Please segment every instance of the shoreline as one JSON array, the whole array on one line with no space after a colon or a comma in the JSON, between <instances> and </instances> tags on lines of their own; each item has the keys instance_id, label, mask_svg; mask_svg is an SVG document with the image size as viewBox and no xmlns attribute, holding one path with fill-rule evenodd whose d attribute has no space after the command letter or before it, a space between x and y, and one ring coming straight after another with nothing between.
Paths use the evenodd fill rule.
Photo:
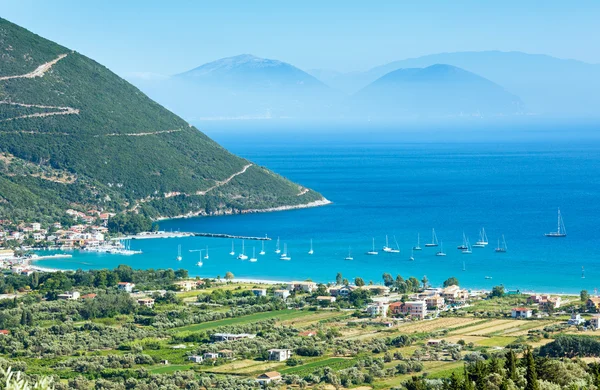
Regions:
<instances>
[{"instance_id":1,"label":"shoreline","mask_svg":"<svg viewBox=\"0 0 600 390\"><path fill-rule=\"evenodd\" d=\"M235 212L231 209L213 214L208 214L203 210L178 215L169 217L165 216L160 216L153 219L154 222L169 220L181 219L198 217L221 216L226 215L247 214L271 212L284 211L309 208L325 206L334 203L324 197L321 199L303 204L278 206L264 209L256 209L238 210Z\"/></svg>"}]
</instances>

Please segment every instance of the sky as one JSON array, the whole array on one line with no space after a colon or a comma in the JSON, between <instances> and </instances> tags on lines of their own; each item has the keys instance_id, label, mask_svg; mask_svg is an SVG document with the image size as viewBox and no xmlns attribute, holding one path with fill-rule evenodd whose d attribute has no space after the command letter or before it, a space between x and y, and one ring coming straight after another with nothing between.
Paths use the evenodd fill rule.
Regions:
<instances>
[{"instance_id":1,"label":"sky","mask_svg":"<svg viewBox=\"0 0 600 390\"><path fill-rule=\"evenodd\" d=\"M96 60L122 76L176 74L220 58L245 53L289 62L302 69L330 69L344 72L364 70L396 60L442 52L496 50L547 54L561 58L570 58L592 63L600 63L600 2L596 1L430 1L296 1L205 1L105 0L101 1L61 0L0 0L0 16Z\"/></svg>"}]
</instances>

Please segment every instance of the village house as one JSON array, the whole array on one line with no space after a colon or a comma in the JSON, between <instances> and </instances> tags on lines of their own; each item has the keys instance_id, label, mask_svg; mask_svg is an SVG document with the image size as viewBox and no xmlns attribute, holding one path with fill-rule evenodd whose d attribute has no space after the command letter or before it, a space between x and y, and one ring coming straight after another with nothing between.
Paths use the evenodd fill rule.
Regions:
<instances>
[{"instance_id":1,"label":"village house","mask_svg":"<svg viewBox=\"0 0 600 390\"><path fill-rule=\"evenodd\" d=\"M409 316L413 318L424 319L427 313L427 303L424 301L408 301L403 303L400 307L400 313Z\"/></svg>"},{"instance_id":2,"label":"village house","mask_svg":"<svg viewBox=\"0 0 600 390\"><path fill-rule=\"evenodd\" d=\"M330 304L335 302L336 301L336 297L330 296L319 296L315 299L320 303L323 303Z\"/></svg>"},{"instance_id":3,"label":"village house","mask_svg":"<svg viewBox=\"0 0 600 390\"><path fill-rule=\"evenodd\" d=\"M267 295L267 293L266 289L260 289L256 288L258 289L253 289L251 290L254 295L258 297L265 296Z\"/></svg>"},{"instance_id":4,"label":"village house","mask_svg":"<svg viewBox=\"0 0 600 390\"><path fill-rule=\"evenodd\" d=\"M272 383L278 382L282 380L281 374L280 373L275 371L270 371L272 372L267 372L259 375L256 380L260 385L264 386L269 384Z\"/></svg>"},{"instance_id":5,"label":"village house","mask_svg":"<svg viewBox=\"0 0 600 390\"><path fill-rule=\"evenodd\" d=\"M333 287L328 290L331 295L335 297L339 296L342 297L346 297L353 291L358 287L352 286L342 286L340 287Z\"/></svg>"},{"instance_id":6,"label":"village house","mask_svg":"<svg viewBox=\"0 0 600 390\"><path fill-rule=\"evenodd\" d=\"M287 290L275 290L274 292L274 296L280 298L284 300L288 298L290 294L291 293Z\"/></svg>"},{"instance_id":7,"label":"village house","mask_svg":"<svg viewBox=\"0 0 600 390\"><path fill-rule=\"evenodd\" d=\"M304 337L313 337L317 335L317 332L315 331L309 330L307 331L303 331L299 333L299 336Z\"/></svg>"},{"instance_id":8,"label":"village house","mask_svg":"<svg viewBox=\"0 0 600 390\"><path fill-rule=\"evenodd\" d=\"M384 318L387 317L387 313L389 308L389 304L384 302L376 302L368 304L367 309L366 308L367 313L373 317L375 317L379 316Z\"/></svg>"},{"instance_id":9,"label":"village house","mask_svg":"<svg viewBox=\"0 0 600 390\"><path fill-rule=\"evenodd\" d=\"M182 281L178 281L174 283L178 288L181 291L190 291L194 288L196 287L196 281L186 280Z\"/></svg>"},{"instance_id":10,"label":"village house","mask_svg":"<svg viewBox=\"0 0 600 390\"><path fill-rule=\"evenodd\" d=\"M519 319L524 318L530 318L532 315L532 310L528 308L520 307L516 308L513 308L511 312L511 317Z\"/></svg>"},{"instance_id":11,"label":"village house","mask_svg":"<svg viewBox=\"0 0 600 390\"><path fill-rule=\"evenodd\" d=\"M203 355L203 359L209 359L213 360L219 358L219 354L216 352L205 352Z\"/></svg>"},{"instance_id":12,"label":"village house","mask_svg":"<svg viewBox=\"0 0 600 390\"><path fill-rule=\"evenodd\" d=\"M0 249L0 260L6 260L13 259L14 257L14 251L10 249Z\"/></svg>"},{"instance_id":13,"label":"village house","mask_svg":"<svg viewBox=\"0 0 600 390\"><path fill-rule=\"evenodd\" d=\"M600 329L600 314L594 314L590 320L590 328L594 330L596 330Z\"/></svg>"},{"instance_id":14,"label":"village house","mask_svg":"<svg viewBox=\"0 0 600 390\"><path fill-rule=\"evenodd\" d=\"M439 295L435 294L437 295L430 296L425 299L426 305L428 310L440 310L444 309L445 305L445 299Z\"/></svg>"},{"instance_id":15,"label":"village house","mask_svg":"<svg viewBox=\"0 0 600 390\"><path fill-rule=\"evenodd\" d=\"M147 297L148 298L141 298L137 300L137 303L141 306L149 307L150 308L154 306L155 300Z\"/></svg>"},{"instance_id":16,"label":"village house","mask_svg":"<svg viewBox=\"0 0 600 390\"><path fill-rule=\"evenodd\" d=\"M234 351L228 349L224 349L219 351L218 350L218 354L219 358L228 359L232 359L234 356Z\"/></svg>"},{"instance_id":17,"label":"village house","mask_svg":"<svg viewBox=\"0 0 600 390\"><path fill-rule=\"evenodd\" d=\"M561 302L561 298L559 297L548 297L545 299L543 299L539 301L539 308L544 311L547 311L560 308Z\"/></svg>"},{"instance_id":18,"label":"village house","mask_svg":"<svg viewBox=\"0 0 600 390\"><path fill-rule=\"evenodd\" d=\"M317 284L313 282L305 281L293 281L287 284L287 290L290 291L301 291L311 293L317 288Z\"/></svg>"},{"instance_id":19,"label":"village house","mask_svg":"<svg viewBox=\"0 0 600 390\"><path fill-rule=\"evenodd\" d=\"M587 301L586 303L586 307L589 311L594 312L599 312L600 310L600 297L590 297Z\"/></svg>"},{"instance_id":20,"label":"village house","mask_svg":"<svg viewBox=\"0 0 600 390\"><path fill-rule=\"evenodd\" d=\"M193 362L196 363L202 363L204 359L203 358L202 356L198 355L190 355L192 356L188 356L188 360Z\"/></svg>"},{"instance_id":21,"label":"village house","mask_svg":"<svg viewBox=\"0 0 600 390\"><path fill-rule=\"evenodd\" d=\"M10 330L3 329L1 330L0 331L0 335L3 336L8 335L10 334Z\"/></svg>"},{"instance_id":22,"label":"village house","mask_svg":"<svg viewBox=\"0 0 600 390\"><path fill-rule=\"evenodd\" d=\"M78 300L76 299L80 298L80 293L76 291L71 291L73 292L66 292L62 294L58 294L57 297L57 299L66 300Z\"/></svg>"},{"instance_id":23,"label":"village house","mask_svg":"<svg viewBox=\"0 0 600 390\"><path fill-rule=\"evenodd\" d=\"M273 361L284 361L290 358L292 354L291 350L289 349L271 349L269 350L268 351L268 360Z\"/></svg>"},{"instance_id":24,"label":"village house","mask_svg":"<svg viewBox=\"0 0 600 390\"><path fill-rule=\"evenodd\" d=\"M579 313L573 313L567 323L570 325L574 325L577 326L582 324L586 322L585 321L581 316Z\"/></svg>"},{"instance_id":25,"label":"village house","mask_svg":"<svg viewBox=\"0 0 600 390\"><path fill-rule=\"evenodd\" d=\"M387 286L379 285L366 285L359 288L361 289L371 291L378 295L389 295L390 290Z\"/></svg>"},{"instance_id":26,"label":"village house","mask_svg":"<svg viewBox=\"0 0 600 390\"><path fill-rule=\"evenodd\" d=\"M84 299L92 299L96 298L97 294L93 293L91 293L83 295L79 298Z\"/></svg>"},{"instance_id":27,"label":"village house","mask_svg":"<svg viewBox=\"0 0 600 390\"><path fill-rule=\"evenodd\" d=\"M127 282L119 282L118 285L118 289L122 291L126 291L126 292L130 293L132 292L134 287L135 287L135 284Z\"/></svg>"}]
</instances>

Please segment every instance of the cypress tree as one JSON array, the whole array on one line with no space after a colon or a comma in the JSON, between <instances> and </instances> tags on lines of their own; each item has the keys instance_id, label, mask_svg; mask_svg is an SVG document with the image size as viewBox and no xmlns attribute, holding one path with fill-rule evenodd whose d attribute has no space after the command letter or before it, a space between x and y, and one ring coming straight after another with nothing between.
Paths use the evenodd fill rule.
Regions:
<instances>
[{"instance_id":1,"label":"cypress tree","mask_svg":"<svg viewBox=\"0 0 600 390\"><path fill-rule=\"evenodd\" d=\"M539 382L538 384L535 362L531 349L528 349L526 355L526 375L527 385L525 386L525 390L539 390Z\"/></svg>"},{"instance_id":2,"label":"cypress tree","mask_svg":"<svg viewBox=\"0 0 600 390\"><path fill-rule=\"evenodd\" d=\"M506 357L505 368L506 369L508 378L514 381L517 379L516 359L516 355L512 349L510 349Z\"/></svg>"},{"instance_id":3,"label":"cypress tree","mask_svg":"<svg viewBox=\"0 0 600 390\"><path fill-rule=\"evenodd\" d=\"M21 315L20 324L21 326L25 326L27 323L27 314L25 310L23 310Z\"/></svg>"},{"instance_id":4,"label":"cypress tree","mask_svg":"<svg viewBox=\"0 0 600 390\"><path fill-rule=\"evenodd\" d=\"M463 390L475 390L473 382L469 376L469 375L466 364L464 367L464 377L465 377L463 385Z\"/></svg>"}]
</instances>

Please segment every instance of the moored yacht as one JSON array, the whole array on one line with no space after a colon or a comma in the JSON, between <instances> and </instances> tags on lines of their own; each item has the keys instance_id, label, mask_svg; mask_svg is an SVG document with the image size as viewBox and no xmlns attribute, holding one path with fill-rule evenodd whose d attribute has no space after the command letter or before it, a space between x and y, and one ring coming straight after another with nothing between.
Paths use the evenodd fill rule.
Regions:
<instances>
[{"instance_id":1,"label":"moored yacht","mask_svg":"<svg viewBox=\"0 0 600 390\"><path fill-rule=\"evenodd\" d=\"M507 247L504 235L502 235L502 245L500 245L500 239L498 239L498 244L496 248L495 247L495 252L500 253L504 253L507 251Z\"/></svg>"},{"instance_id":2,"label":"moored yacht","mask_svg":"<svg viewBox=\"0 0 600 390\"><path fill-rule=\"evenodd\" d=\"M288 253L287 248L287 244L284 244L284 249L282 254L281 252L280 260L284 260L287 261L291 260L291 256Z\"/></svg>"},{"instance_id":3,"label":"moored yacht","mask_svg":"<svg viewBox=\"0 0 600 390\"><path fill-rule=\"evenodd\" d=\"M353 260L353 258L351 254L351 247L349 247L349 250L347 258L346 256L344 260L349 260L347 261Z\"/></svg>"},{"instance_id":4,"label":"moored yacht","mask_svg":"<svg viewBox=\"0 0 600 390\"><path fill-rule=\"evenodd\" d=\"M545 236L548 237L555 237L553 238L565 237L567 236L566 229L561 214L560 209L558 209L557 231L555 232L546 233Z\"/></svg>"},{"instance_id":5,"label":"moored yacht","mask_svg":"<svg viewBox=\"0 0 600 390\"><path fill-rule=\"evenodd\" d=\"M230 253L228 253L232 256L236 255L235 254L234 245L234 241L232 241L232 248Z\"/></svg>"},{"instance_id":6,"label":"moored yacht","mask_svg":"<svg viewBox=\"0 0 600 390\"><path fill-rule=\"evenodd\" d=\"M431 243L427 243L426 242L425 247L437 247L438 245L438 240L434 229L432 229L432 239Z\"/></svg>"},{"instance_id":7,"label":"moored yacht","mask_svg":"<svg viewBox=\"0 0 600 390\"><path fill-rule=\"evenodd\" d=\"M245 244L243 239L242 241L242 252L238 255L237 259L241 260L245 260L249 258L247 257L249 256L245 255Z\"/></svg>"},{"instance_id":8,"label":"moored yacht","mask_svg":"<svg viewBox=\"0 0 600 390\"><path fill-rule=\"evenodd\" d=\"M257 260L257 259L255 255L255 247L253 247L253 254L251 258L248 260L251 262L256 262Z\"/></svg>"},{"instance_id":9,"label":"moored yacht","mask_svg":"<svg viewBox=\"0 0 600 390\"><path fill-rule=\"evenodd\" d=\"M178 245L178 254L176 258L177 261L181 261L182 260L181 249L181 245Z\"/></svg>"},{"instance_id":10,"label":"moored yacht","mask_svg":"<svg viewBox=\"0 0 600 390\"><path fill-rule=\"evenodd\" d=\"M415 250L422 250L422 248L420 246L420 233L418 233L417 240L417 245L411 249Z\"/></svg>"},{"instance_id":11,"label":"moored yacht","mask_svg":"<svg viewBox=\"0 0 600 390\"><path fill-rule=\"evenodd\" d=\"M467 241L467 239L465 234L463 231L463 239L462 244L457 247L457 249L462 250L468 249L466 241Z\"/></svg>"},{"instance_id":12,"label":"moored yacht","mask_svg":"<svg viewBox=\"0 0 600 390\"><path fill-rule=\"evenodd\" d=\"M378 255L378 251L375 250L374 237L372 240L372 248L371 250L366 252L367 255Z\"/></svg>"},{"instance_id":13,"label":"moored yacht","mask_svg":"<svg viewBox=\"0 0 600 390\"><path fill-rule=\"evenodd\" d=\"M488 245L488 240L487 235L484 228L482 228L479 235L479 239L473 246L473 247L477 247L479 248L484 247Z\"/></svg>"},{"instance_id":14,"label":"moored yacht","mask_svg":"<svg viewBox=\"0 0 600 390\"><path fill-rule=\"evenodd\" d=\"M264 239L262 242L262 248L260 252L259 251L259 255L265 255L266 251L265 253L264 244Z\"/></svg>"},{"instance_id":15,"label":"moored yacht","mask_svg":"<svg viewBox=\"0 0 600 390\"><path fill-rule=\"evenodd\" d=\"M313 247L313 243L311 238L310 243L310 250L308 252L309 256L310 255L314 254Z\"/></svg>"},{"instance_id":16,"label":"moored yacht","mask_svg":"<svg viewBox=\"0 0 600 390\"><path fill-rule=\"evenodd\" d=\"M436 256L446 256L446 254L443 250L443 243L444 242L440 243L440 249L436 254Z\"/></svg>"},{"instance_id":17,"label":"moored yacht","mask_svg":"<svg viewBox=\"0 0 600 390\"><path fill-rule=\"evenodd\" d=\"M280 254L281 253L280 246L280 240L278 236L276 244L276 248L275 252L276 254Z\"/></svg>"}]
</instances>

